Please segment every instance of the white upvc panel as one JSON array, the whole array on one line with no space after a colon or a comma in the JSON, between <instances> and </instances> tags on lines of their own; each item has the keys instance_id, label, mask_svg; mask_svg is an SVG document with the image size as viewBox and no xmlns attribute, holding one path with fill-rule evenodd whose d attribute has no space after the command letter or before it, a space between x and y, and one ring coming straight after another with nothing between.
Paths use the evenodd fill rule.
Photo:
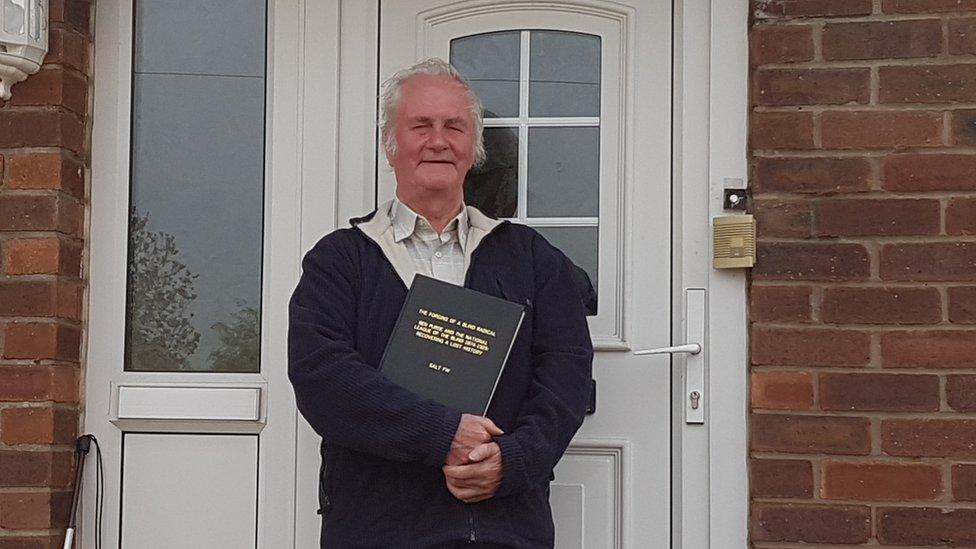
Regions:
<instances>
[{"instance_id":1,"label":"white upvc panel","mask_svg":"<svg viewBox=\"0 0 976 549\"><path fill-rule=\"evenodd\" d=\"M200 420L258 421L261 417L261 389L257 387L149 386L137 386L123 385L118 387L116 419Z\"/></svg>"},{"instance_id":2,"label":"white upvc panel","mask_svg":"<svg viewBox=\"0 0 976 549\"><path fill-rule=\"evenodd\" d=\"M256 546L258 455L258 436L230 435L127 434L123 439L122 520L120 547L128 549L157 549L163 547L187 549L240 549Z\"/></svg>"}]
</instances>

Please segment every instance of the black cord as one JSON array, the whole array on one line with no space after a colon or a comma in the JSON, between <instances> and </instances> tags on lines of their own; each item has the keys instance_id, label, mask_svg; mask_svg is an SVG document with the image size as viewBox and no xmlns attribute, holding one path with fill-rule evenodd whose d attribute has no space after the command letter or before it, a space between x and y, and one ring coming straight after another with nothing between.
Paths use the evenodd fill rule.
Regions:
<instances>
[{"instance_id":1,"label":"black cord","mask_svg":"<svg viewBox=\"0 0 976 549\"><path fill-rule=\"evenodd\" d=\"M91 438L96 447L96 460L97 464L96 475L96 488L95 537L95 549L101 549L102 545L102 529L104 498L104 485L103 462L101 449L96 438L92 434Z\"/></svg>"}]
</instances>

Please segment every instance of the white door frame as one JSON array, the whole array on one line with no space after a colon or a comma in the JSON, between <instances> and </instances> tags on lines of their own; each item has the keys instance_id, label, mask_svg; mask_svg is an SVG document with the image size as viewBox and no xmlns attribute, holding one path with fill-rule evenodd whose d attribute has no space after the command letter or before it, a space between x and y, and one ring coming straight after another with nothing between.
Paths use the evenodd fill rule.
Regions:
<instances>
[{"instance_id":1,"label":"white door frame","mask_svg":"<svg viewBox=\"0 0 976 549\"><path fill-rule=\"evenodd\" d=\"M675 371L673 445L673 548L716 547L742 548L748 544L747 351L746 278L743 271L719 271L711 268L711 218L722 214L722 189L728 184L744 186L747 179L748 0L674 0L674 121L673 136L674 272L673 343L683 343L684 323L681 305L686 288L708 289L708 333L706 355L707 416L705 425L684 424L682 371ZM376 161L376 99L369 91L377 86L378 0L323 0L305 3L304 52L316 52L304 55L304 132L302 223L302 249L309 249L319 236L374 208L371 191L337 193L339 182L353 180L384 166ZM299 419L298 479L297 496L300 508L315 504L314 478L318 467L315 434ZM299 512L297 547L312 547L318 534L318 517Z\"/></svg>"},{"instance_id":2,"label":"white door frame","mask_svg":"<svg viewBox=\"0 0 976 549\"><path fill-rule=\"evenodd\" d=\"M685 287L707 288L709 296L707 356L708 417L704 426L675 424L673 446L673 547L746 547L747 541L748 489L746 280L743 272L711 270L710 218L722 213L722 191L726 179L747 181L748 2L744 0L674 0L674 220L674 303L680 304ZM300 250L308 250L318 237L373 207L371 193L337 193L339 183L375 167L375 98L361 92L376 85L377 0L273 0L268 22L278 33L268 54L281 61L280 70L269 71L269 96L282 100L276 137L271 154L294 159L294 164L284 160L275 178L291 177L299 184L284 202L299 203L289 224L276 228L277 233L300 234ZM96 115L93 142L91 245L86 410L106 410L108 394L93 385L108 383L94 372L119 358L113 340L121 348L121 333L105 306L116 301L124 288L125 251L117 227L126 227L125 188L111 182L125 180L128 144L128 91L119 78L130 69L116 37L132 20L100 8L96 15L95 100ZM285 463L273 483L261 483L262 490L295 490L295 504L263 513L262 538L277 540L276 547L316 547L319 519L304 510L315 505L315 477L318 467L316 437L294 410L293 394L278 394L269 402L285 419L283 441L298 429L296 469ZM299 254L282 249L278 260L294 261L293 272L283 278L297 278ZM679 307L675 307L673 342L680 343L684 329ZM269 314L264 327L282 332L284 316ZM683 387L676 383L677 418L682 418ZM119 500L108 497L106 508L108 517L117 512ZM294 116L300 122L292 133L279 125ZM89 526L93 518L90 501L84 519ZM102 429L86 422L86 430L98 434ZM107 527L108 542L119 529ZM85 535L83 547L92 547L92 537ZM94 475L86 475L86 486L93 486ZM106 52L117 61L105 62Z\"/></svg>"}]
</instances>

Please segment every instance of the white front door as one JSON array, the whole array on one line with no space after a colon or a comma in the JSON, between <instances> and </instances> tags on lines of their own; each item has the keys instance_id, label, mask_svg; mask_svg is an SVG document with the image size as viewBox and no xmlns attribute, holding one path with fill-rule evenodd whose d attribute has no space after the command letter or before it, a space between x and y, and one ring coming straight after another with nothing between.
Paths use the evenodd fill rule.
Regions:
<instances>
[{"instance_id":1,"label":"white front door","mask_svg":"<svg viewBox=\"0 0 976 549\"><path fill-rule=\"evenodd\" d=\"M424 57L435 56L450 60L469 78L486 105L486 166L470 174L466 187L467 201L493 214L533 226L570 256L595 284L598 305L590 325L595 348L596 406L556 470L552 498L559 548L664 547L670 545L671 507L671 362L668 356L633 356L635 350L670 344L672 330L671 243L671 2L449 2L430 0L381 1L376 11L361 7L343 12L343 32L362 33L354 12L379 19L378 81ZM392 197L394 182L381 151L359 156L341 154L343 143L356 143L364 126L356 121L340 125L339 212L352 215ZM346 105L339 119L372 118L368 108L358 112ZM373 98L378 92L376 74L358 94ZM313 461L310 444L304 460Z\"/></svg>"},{"instance_id":2,"label":"white front door","mask_svg":"<svg viewBox=\"0 0 976 549\"><path fill-rule=\"evenodd\" d=\"M670 361L668 357L636 357L633 350L669 343L671 331L670 117L671 113L671 2L546 2L447 2L435 0L381 1L379 72L382 79L424 57L449 59L470 81L485 103L487 162L466 184L467 200L490 213L533 226L587 272L597 292L597 309L589 319L595 348L596 405L558 466L551 496L557 528L557 547L666 547L670 537ZM394 184L389 171L380 169L379 202L392 195Z\"/></svg>"}]
</instances>

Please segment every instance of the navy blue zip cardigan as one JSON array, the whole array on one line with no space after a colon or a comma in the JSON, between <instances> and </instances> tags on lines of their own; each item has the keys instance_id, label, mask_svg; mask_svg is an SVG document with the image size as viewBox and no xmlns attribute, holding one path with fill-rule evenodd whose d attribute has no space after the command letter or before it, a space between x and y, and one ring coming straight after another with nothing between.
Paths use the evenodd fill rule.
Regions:
<instances>
[{"instance_id":1,"label":"navy blue zip cardigan","mask_svg":"<svg viewBox=\"0 0 976 549\"><path fill-rule=\"evenodd\" d=\"M322 519L321 548L374 547L417 548L453 540L471 540L531 548L551 547L555 539L548 497L552 470L583 420L589 394L593 352L581 300L566 257L531 228L503 221L482 239L473 253L464 286L528 306L528 310L487 414L506 434L495 438L502 451L503 481L494 498L468 505L449 494L442 471L461 413L420 397L388 381L377 368L408 290L377 243L354 225L369 220L374 214L353 221L354 229L340 229L322 238L303 260L303 274L289 304L289 373L300 412L322 438L319 490Z\"/></svg>"}]
</instances>

